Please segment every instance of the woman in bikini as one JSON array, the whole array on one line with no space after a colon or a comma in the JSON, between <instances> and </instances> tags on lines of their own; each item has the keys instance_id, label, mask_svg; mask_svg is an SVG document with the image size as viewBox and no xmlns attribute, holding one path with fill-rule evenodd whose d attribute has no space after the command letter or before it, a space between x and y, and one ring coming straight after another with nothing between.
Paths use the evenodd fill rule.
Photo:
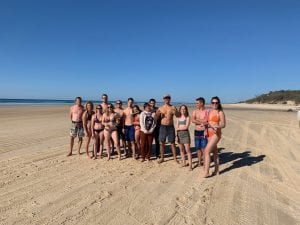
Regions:
<instances>
[{"instance_id":1,"label":"woman in bikini","mask_svg":"<svg viewBox=\"0 0 300 225\"><path fill-rule=\"evenodd\" d=\"M104 131L104 127L102 123L103 118L103 114L102 112L103 110L101 105L98 105L96 108L96 113L92 116L91 123L92 132L92 136L94 140L94 146L93 159L97 159L97 155L98 149L99 146L100 153L100 157L102 157L103 148L104 134L103 129Z\"/></svg>"},{"instance_id":2,"label":"woman in bikini","mask_svg":"<svg viewBox=\"0 0 300 225\"><path fill-rule=\"evenodd\" d=\"M190 119L188 109L186 105L181 105L179 108L179 116L177 119L176 124L176 128L178 140L179 148L180 150L182 167L189 166L189 170L192 171L192 157L190 149L190 132L189 134ZM185 152L187 153L188 157L188 164L186 164L185 159Z\"/></svg>"},{"instance_id":3,"label":"woman in bikini","mask_svg":"<svg viewBox=\"0 0 300 225\"><path fill-rule=\"evenodd\" d=\"M219 159L217 145L221 138L221 129L225 128L226 124L225 116L220 100L217 96L216 96L211 99L211 110L209 111L208 118L208 143L205 149L205 154L204 173L204 177L208 177L209 175L210 159L210 153L213 152L214 158L215 169L212 175L218 175L219 173Z\"/></svg>"},{"instance_id":4,"label":"woman in bikini","mask_svg":"<svg viewBox=\"0 0 300 225\"><path fill-rule=\"evenodd\" d=\"M134 105L133 110L133 123L135 131L135 139L136 151L139 158L141 155L141 145L140 132L141 128L140 123L140 117L141 111L138 105Z\"/></svg>"},{"instance_id":5,"label":"woman in bikini","mask_svg":"<svg viewBox=\"0 0 300 225\"><path fill-rule=\"evenodd\" d=\"M104 126L104 137L107 151L108 159L106 160L110 160L111 154L111 137L116 148L118 155L118 159L121 160L120 147L120 145L117 132L116 121L118 116L119 115L114 112L113 104L108 104L107 107L107 111L103 114L103 118L102 123Z\"/></svg>"},{"instance_id":6,"label":"woman in bikini","mask_svg":"<svg viewBox=\"0 0 300 225\"><path fill-rule=\"evenodd\" d=\"M93 112L93 107L94 107L92 102L90 101L88 101L85 106L85 112L84 112L82 117L83 125L85 136L85 144L86 154L88 158L91 158L89 154L89 146L92 135L91 125L91 121L93 114L95 114L94 110Z\"/></svg>"}]
</instances>

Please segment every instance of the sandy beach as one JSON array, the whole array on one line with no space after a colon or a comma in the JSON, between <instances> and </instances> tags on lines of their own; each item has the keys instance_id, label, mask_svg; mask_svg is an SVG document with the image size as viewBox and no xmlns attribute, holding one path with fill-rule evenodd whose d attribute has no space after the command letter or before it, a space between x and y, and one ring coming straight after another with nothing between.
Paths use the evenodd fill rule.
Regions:
<instances>
[{"instance_id":1,"label":"sandy beach","mask_svg":"<svg viewBox=\"0 0 300 225\"><path fill-rule=\"evenodd\" d=\"M222 139L219 145L220 151L220 175L209 178L202 178L202 168L196 167L191 172L186 168L181 168L168 157L166 163L158 164L156 160L143 163L129 159L118 161L114 155L111 161L104 159L88 160L84 154L78 155L75 147L72 157L66 157L69 147L69 133L68 106L20 106L18 107L0 107L0 171L0 224L18 224L22 225L33 224L88 224L157 225L172 224L181 225L185 224L226 225L256 224L277 225L296 225L300 223L300 131L296 117L296 113L279 110L242 110L237 107L231 106L225 110L227 126L223 131ZM193 158L194 166L197 158Z\"/></svg>"}]
</instances>

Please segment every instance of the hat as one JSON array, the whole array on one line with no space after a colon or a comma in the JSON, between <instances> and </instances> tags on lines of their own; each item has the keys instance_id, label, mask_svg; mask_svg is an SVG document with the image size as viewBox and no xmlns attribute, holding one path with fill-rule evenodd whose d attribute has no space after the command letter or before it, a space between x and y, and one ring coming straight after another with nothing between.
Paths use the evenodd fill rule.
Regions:
<instances>
[{"instance_id":1,"label":"hat","mask_svg":"<svg viewBox=\"0 0 300 225\"><path fill-rule=\"evenodd\" d=\"M120 100L118 100L114 103L118 104L122 104L122 101Z\"/></svg>"},{"instance_id":2,"label":"hat","mask_svg":"<svg viewBox=\"0 0 300 225\"><path fill-rule=\"evenodd\" d=\"M163 99L168 98L170 99L172 97L168 94L165 94L163 97Z\"/></svg>"}]
</instances>

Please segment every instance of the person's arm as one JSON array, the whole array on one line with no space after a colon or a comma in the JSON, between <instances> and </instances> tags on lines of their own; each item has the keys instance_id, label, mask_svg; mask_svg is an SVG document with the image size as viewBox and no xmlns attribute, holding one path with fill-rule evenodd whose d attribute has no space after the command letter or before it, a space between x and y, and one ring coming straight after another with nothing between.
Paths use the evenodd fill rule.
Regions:
<instances>
[{"instance_id":1,"label":"person's arm","mask_svg":"<svg viewBox=\"0 0 300 225\"><path fill-rule=\"evenodd\" d=\"M72 114L73 109L72 111L73 107L70 107L70 109L69 116L71 121L72 121L72 117L73 113Z\"/></svg>"},{"instance_id":2,"label":"person's arm","mask_svg":"<svg viewBox=\"0 0 300 225\"><path fill-rule=\"evenodd\" d=\"M197 119L196 118L196 111L193 111L192 116L192 123L196 124L194 125L199 125L199 123Z\"/></svg>"},{"instance_id":3,"label":"person's arm","mask_svg":"<svg viewBox=\"0 0 300 225\"><path fill-rule=\"evenodd\" d=\"M85 111L82 116L83 126L85 135L89 134L88 133L87 122L87 111Z\"/></svg>"},{"instance_id":4,"label":"person's arm","mask_svg":"<svg viewBox=\"0 0 300 225\"><path fill-rule=\"evenodd\" d=\"M147 133L147 131L145 127L145 118L146 114L143 112L138 116L141 118L139 118L141 130L142 132Z\"/></svg>"},{"instance_id":5,"label":"person's arm","mask_svg":"<svg viewBox=\"0 0 300 225\"><path fill-rule=\"evenodd\" d=\"M154 120L151 128L149 131L150 134L153 133L154 130L156 126L157 121L156 116L153 112L152 116Z\"/></svg>"},{"instance_id":6,"label":"person's arm","mask_svg":"<svg viewBox=\"0 0 300 225\"><path fill-rule=\"evenodd\" d=\"M95 119L96 115L95 113L92 117L91 122L91 129L92 137L94 137L94 131Z\"/></svg>"},{"instance_id":7,"label":"person's arm","mask_svg":"<svg viewBox=\"0 0 300 225\"><path fill-rule=\"evenodd\" d=\"M222 129L226 127L226 122L225 115L223 111L221 111L219 112L220 118L219 128Z\"/></svg>"},{"instance_id":8,"label":"person's arm","mask_svg":"<svg viewBox=\"0 0 300 225\"><path fill-rule=\"evenodd\" d=\"M186 124L185 127L186 125L186 130L189 130L190 122L190 117L189 116L186 118L187 122L186 120Z\"/></svg>"}]
</instances>

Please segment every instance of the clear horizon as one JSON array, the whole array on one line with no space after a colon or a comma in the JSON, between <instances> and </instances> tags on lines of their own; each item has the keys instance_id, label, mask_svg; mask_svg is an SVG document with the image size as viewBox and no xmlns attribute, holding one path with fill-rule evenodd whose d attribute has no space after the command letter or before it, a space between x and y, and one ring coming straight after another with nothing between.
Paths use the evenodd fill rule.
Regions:
<instances>
[{"instance_id":1,"label":"clear horizon","mask_svg":"<svg viewBox=\"0 0 300 225\"><path fill-rule=\"evenodd\" d=\"M77 96L87 99L100 99L101 93L107 93L110 100L133 98L138 102L153 98L161 102L163 94L170 93L174 102L192 102L199 96L205 97L207 101L213 96L219 96L224 103L243 101L270 91L283 90L299 90L300 72L300 30L300 1L294 1L218 1L191 1L187 3L182 1L111 1L107 2L89 1L58 1L53 1L0 2L0 26L1 30L0 41L0 98L47 99L73 99Z\"/></svg>"}]
</instances>

